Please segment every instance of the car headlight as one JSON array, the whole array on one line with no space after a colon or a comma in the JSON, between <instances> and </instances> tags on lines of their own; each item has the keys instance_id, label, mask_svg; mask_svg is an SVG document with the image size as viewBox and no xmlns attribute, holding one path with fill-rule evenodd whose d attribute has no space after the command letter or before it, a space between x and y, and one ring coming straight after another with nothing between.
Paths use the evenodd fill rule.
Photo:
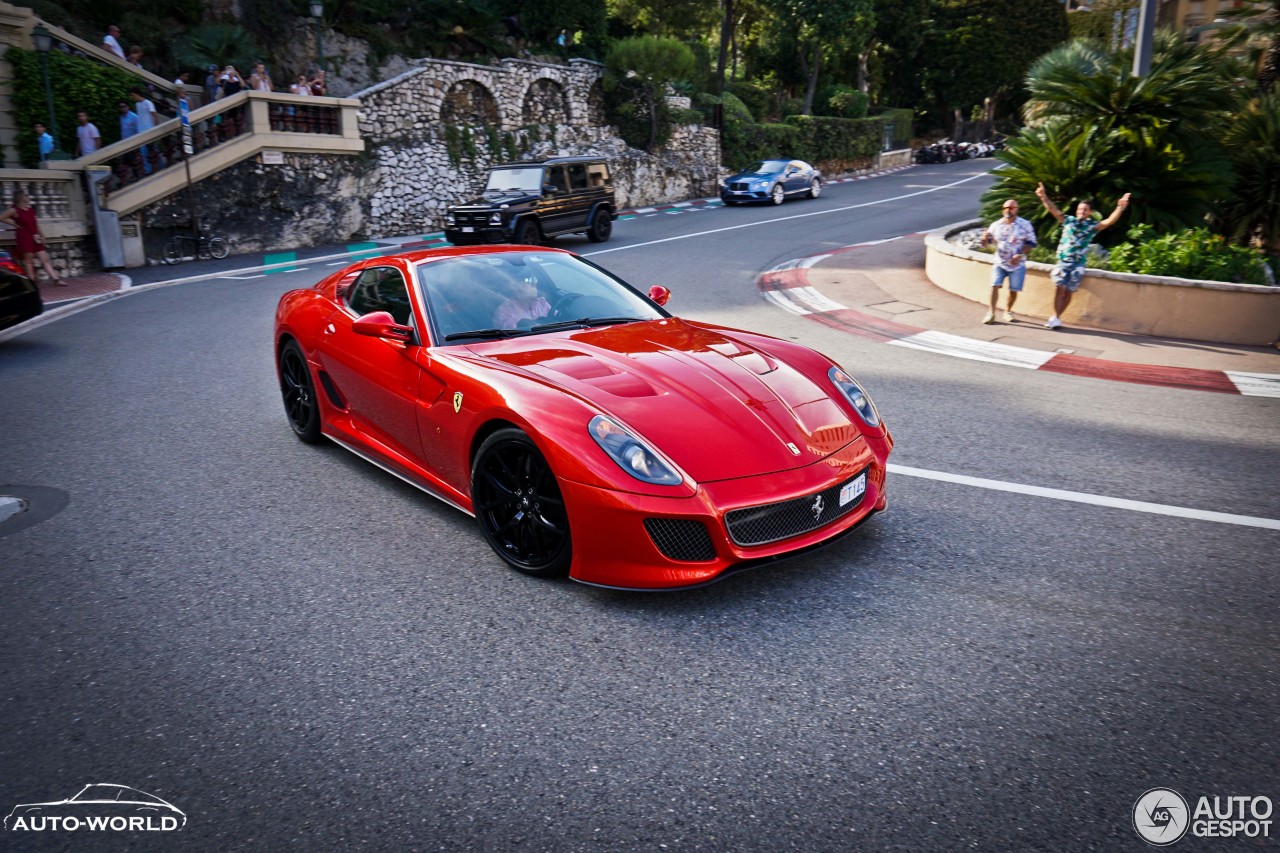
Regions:
<instances>
[{"instance_id":1,"label":"car headlight","mask_svg":"<svg viewBox=\"0 0 1280 853\"><path fill-rule=\"evenodd\" d=\"M456 225L456 217L454 213L450 211L446 213L445 221L447 225Z\"/></svg>"},{"instance_id":2,"label":"car headlight","mask_svg":"<svg viewBox=\"0 0 1280 853\"><path fill-rule=\"evenodd\" d=\"M489 219L489 223L495 225L500 225L502 221L502 216L500 212L495 211L490 214Z\"/></svg>"},{"instance_id":3,"label":"car headlight","mask_svg":"<svg viewBox=\"0 0 1280 853\"><path fill-rule=\"evenodd\" d=\"M643 482L660 485L679 485L683 477L670 465L636 436L613 420L603 415L598 415L591 420L588 428L592 437L599 445L624 471Z\"/></svg>"},{"instance_id":4,"label":"car headlight","mask_svg":"<svg viewBox=\"0 0 1280 853\"><path fill-rule=\"evenodd\" d=\"M871 399L864 389L848 374L839 367L832 367L828 374L830 379L854 408L862 419L868 426L875 427L880 426L880 417Z\"/></svg>"}]
</instances>

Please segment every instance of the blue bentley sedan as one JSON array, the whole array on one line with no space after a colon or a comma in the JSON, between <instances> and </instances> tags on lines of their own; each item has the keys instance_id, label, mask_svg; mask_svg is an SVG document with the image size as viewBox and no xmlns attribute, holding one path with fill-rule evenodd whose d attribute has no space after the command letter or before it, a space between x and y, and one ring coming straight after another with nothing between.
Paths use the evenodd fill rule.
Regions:
<instances>
[{"instance_id":1,"label":"blue bentley sedan","mask_svg":"<svg viewBox=\"0 0 1280 853\"><path fill-rule=\"evenodd\" d=\"M727 205L749 202L767 201L779 206L790 196L801 195L816 199L822 191L822 176L820 171L800 160L775 159L759 161L740 172L723 180L719 192L721 200Z\"/></svg>"}]
</instances>

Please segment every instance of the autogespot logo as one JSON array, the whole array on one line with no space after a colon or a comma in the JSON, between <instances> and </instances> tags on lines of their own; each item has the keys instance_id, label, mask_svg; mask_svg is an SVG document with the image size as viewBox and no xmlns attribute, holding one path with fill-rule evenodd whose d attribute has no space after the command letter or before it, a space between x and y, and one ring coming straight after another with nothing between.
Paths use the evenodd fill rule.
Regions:
<instances>
[{"instance_id":1,"label":"autogespot logo","mask_svg":"<svg viewBox=\"0 0 1280 853\"><path fill-rule=\"evenodd\" d=\"M1189 814L1187 804L1183 797L1174 790L1166 788L1153 788L1144 793L1134 805L1132 821L1134 828L1143 840L1155 846L1166 846L1179 841L1187 831L1189 824Z\"/></svg>"},{"instance_id":2,"label":"autogespot logo","mask_svg":"<svg viewBox=\"0 0 1280 853\"><path fill-rule=\"evenodd\" d=\"M182 811L157 796L122 785L101 783L87 785L76 795L66 800L16 805L3 822L5 829L11 832L144 831L163 832L180 830L185 826L186 816Z\"/></svg>"}]
</instances>

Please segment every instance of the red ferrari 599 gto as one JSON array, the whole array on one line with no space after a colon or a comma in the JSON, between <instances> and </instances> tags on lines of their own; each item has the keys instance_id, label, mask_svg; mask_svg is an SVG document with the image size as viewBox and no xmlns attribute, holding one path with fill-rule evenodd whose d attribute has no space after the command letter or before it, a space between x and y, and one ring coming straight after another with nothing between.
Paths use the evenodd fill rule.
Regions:
<instances>
[{"instance_id":1,"label":"red ferrari 599 gto","mask_svg":"<svg viewBox=\"0 0 1280 853\"><path fill-rule=\"evenodd\" d=\"M842 536L885 507L885 468L893 440L863 387L830 359L796 343L673 317L663 307L671 294L660 286L645 295L599 267L567 251L521 246L431 250L364 260L281 299L275 321L275 354L285 409L294 434L307 443L327 438L476 518L484 538L509 566L533 576L564 574L588 584L627 589L669 589L704 584L740 569L794 554Z\"/></svg>"}]
</instances>

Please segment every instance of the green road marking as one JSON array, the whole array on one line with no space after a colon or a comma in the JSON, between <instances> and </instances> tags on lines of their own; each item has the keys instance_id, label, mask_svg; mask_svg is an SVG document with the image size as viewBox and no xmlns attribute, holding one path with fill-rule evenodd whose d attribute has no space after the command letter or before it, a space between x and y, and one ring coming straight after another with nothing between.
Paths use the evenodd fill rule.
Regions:
<instances>
[{"instance_id":1,"label":"green road marking","mask_svg":"<svg viewBox=\"0 0 1280 853\"><path fill-rule=\"evenodd\" d=\"M268 254L264 256L263 265L268 267L273 265L284 264L295 264L297 260L297 252L285 252L283 253ZM269 269L263 270L264 274L288 273L294 270L287 268L281 268L279 269Z\"/></svg>"}]
</instances>

